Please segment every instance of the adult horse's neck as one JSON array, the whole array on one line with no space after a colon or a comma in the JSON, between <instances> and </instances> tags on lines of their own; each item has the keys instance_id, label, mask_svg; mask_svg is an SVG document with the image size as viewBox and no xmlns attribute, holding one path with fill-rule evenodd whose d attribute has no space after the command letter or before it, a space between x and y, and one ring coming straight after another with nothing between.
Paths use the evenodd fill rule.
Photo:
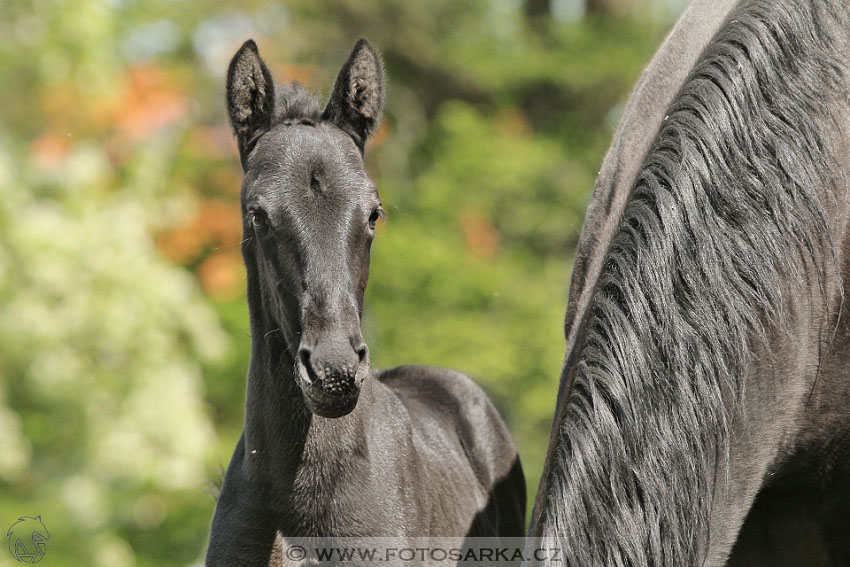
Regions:
<instances>
[{"instance_id":1,"label":"adult horse's neck","mask_svg":"<svg viewBox=\"0 0 850 567\"><path fill-rule=\"evenodd\" d=\"M564 563L579 565L724 565L763 481L790 462L791 450L820 369L820 354L833 348L834 310L841 304L834 269L837 216L846 196L844 170L836 164L847 146L832 140L831 126L847 124L847 5L839 1L778 0L770 3L741 1L704 49L699 44L699 58L663 115L659 128L628 193L609 192L611 206L597 201L589 214L589 228L604 226L595 245L590 231L584 241L594 252L576 272L585 282L573 287L571 300L586 298L567 317L571 338L550 446L531 533L566 543ZM651 74L635 94L643 96L655 83Z\"/></svg>"},{"instance_id":2,"label":"adult horse's neck","mask_svg":"<svg viewBox=\"0 0 850 567\"><path fill-rule=\"evenodd\" d=\"M688 7L640 78L631 95L598 176L578 243L570 287L565 323L567 349L544 472L539 487L531 521L530 536L541 536L543 525L538 521L541 507L546 508L549 465L553 462L558 445L558 434L564 421L565 402L571 387L576 358L584 342L581 334L604 262L605 254L615 235L637 174L654 139L650 133L658 132L670 104L698 58L738 0L695 0Z\"/></svg>"}]
</instances>

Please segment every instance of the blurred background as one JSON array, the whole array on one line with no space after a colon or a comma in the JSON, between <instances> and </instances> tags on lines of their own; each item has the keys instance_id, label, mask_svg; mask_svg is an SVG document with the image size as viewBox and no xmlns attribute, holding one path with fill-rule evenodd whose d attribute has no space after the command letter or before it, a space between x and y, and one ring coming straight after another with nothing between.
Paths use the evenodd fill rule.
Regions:
<instances>
[{"instance_id":1,"label":"blurred background","mask_svg":"<svg viewBox=\"0 0 850 567\"><path fill-rule=\"evenodd\" d=\"M376 367L420 363L460 369L482 384L502 411L519 447L528 480L530 510L542 466L565 346L562 327L572 256L595 175L631 86L684 5L682 0L308 0L223 2L205 0L0 0L0 241L0 529L3 533L20 516L41 516L51 535L42 566L104 567L201 565L217 487L241 430L249 343L238 205L241 171L223 106L224 76L229 59L245 38L253 37L278 81L298 80L324 97L357 38L365 36L384 53L390 98L382 126L367 148L367 165L381 192L389 216L375 243L363 325ZM18 564L1 547L0 566Z\"/></svg>"}]
</instances>

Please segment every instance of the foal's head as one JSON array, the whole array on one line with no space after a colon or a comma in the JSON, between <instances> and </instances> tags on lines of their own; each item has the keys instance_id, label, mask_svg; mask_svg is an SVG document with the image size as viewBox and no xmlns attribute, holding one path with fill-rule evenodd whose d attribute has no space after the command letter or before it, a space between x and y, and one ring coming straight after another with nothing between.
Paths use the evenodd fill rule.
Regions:
<instances>
[{"instance_id":1,"label":"foal's head","mask_svg":"<svg viewBox=\"0 0 850 567\"><path fill-rule=\"evenodd\" d=\"M324 417L339 417L352 411L369 368L369 352L361 334L360 321L375 225L382 212L377 189L365 171L362 157L366 139L377 123L384 103L383 69L378 53L364 40L360 40L340 72L326 108L321 112L317 101L296 85L276 86L253 41L246 42L231 61L227 81L227 107L238 143L244 174L241 196L244 235L243 252L249 280L249 298L255 330L280 331L295 361L297 381L309 410Z\"/></svg>"}]
</instances>

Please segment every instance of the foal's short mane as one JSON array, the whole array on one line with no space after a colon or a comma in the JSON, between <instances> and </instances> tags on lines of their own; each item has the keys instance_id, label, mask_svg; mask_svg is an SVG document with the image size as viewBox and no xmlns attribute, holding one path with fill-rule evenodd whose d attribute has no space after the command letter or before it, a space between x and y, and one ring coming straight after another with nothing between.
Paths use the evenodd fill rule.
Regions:
<instances>
[{"instance_id":1,"label":"foal's short mane","mask_svg":"<svg viewBox=\"0 0 850 567\"><path fill-rule=\"evenodd\" d=\"M322 113L318 99L304 87L296 82L275 84L275 106L271 126L287 123L315 123L321 120Z\"/></svg>"},{"instance_id":2,"label":"foal's short mane","mask_svg":"<svg viewBox=\"0 0 850 567\"><path fill-rule=\"evenodd\" d=\"M592 301L559 436L558 449L549 471L547 493L540 509L544 535L562 539L566 565L695 565L698 561L698 533L707 526L714 475L717 452L728 448L729 401L738 397L755 341L765 343L787 318L787 285L824 290L824 274L835 258L825 211L836 187L836 169L828 135L848 87L848 72L831 31L850 25L846 6L837 0L745 0L732 13L700 58L672 104L639 173L610 247Z\"/></svg>"}]
</instances>

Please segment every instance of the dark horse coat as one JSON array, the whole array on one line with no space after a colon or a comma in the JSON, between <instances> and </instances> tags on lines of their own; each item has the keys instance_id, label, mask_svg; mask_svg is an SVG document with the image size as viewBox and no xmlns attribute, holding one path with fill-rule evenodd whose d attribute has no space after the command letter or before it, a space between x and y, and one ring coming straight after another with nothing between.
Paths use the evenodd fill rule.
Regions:
<instances>
[{"instance_id":1,"label":"dark horse coat","mask_svg":"<svg viewBox=\"0 0 850 567\"><path fill-rule=\"evenodd\" d=\"M549 448L530 533L562 548L561 566L850 565L850 313L841 282L850 280L850 159L848 129L850 2L835 0L697 0L686 11L635 88L598 179L579 243L565 325L568 345Z\"/></svg>"},{"instance_id":2,"label":"dark horse coat","mask_svg":"<svg viewBox=\"0 0 850 567\"><path fill-rule=\"evenodd\" d=\"M279 564L282 539L310 537L391 537L396 548L412 537L520 536L524 533L525 485L517 454L503 420L479 387L458 372L424 367L404 367L380 373L370 369L368 349L359 328L375 224L382 212L377 190L365 171L362 156L366 138L376 126L384 101L383 67L377 53L362 39L341 71L326 109L300 87L275 85L252 40L237 52L228 72L227 101L245 172L241 199L252 345L245 428L226 474L214 516L206 562L209 567Z\"/></svg>"}]
</instances>

